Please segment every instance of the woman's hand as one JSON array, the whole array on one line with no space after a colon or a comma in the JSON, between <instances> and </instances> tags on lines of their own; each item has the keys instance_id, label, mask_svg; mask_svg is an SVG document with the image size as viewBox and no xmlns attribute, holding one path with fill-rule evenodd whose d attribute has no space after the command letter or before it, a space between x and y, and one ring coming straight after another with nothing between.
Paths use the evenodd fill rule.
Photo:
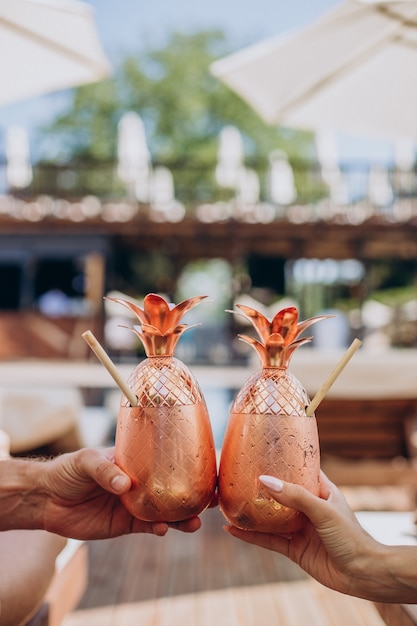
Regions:
<instances>
[{"instance_id":1,"label":"woman's hand","mask_svg":"<svg viewBox=\"0 0 417 626\"><path fill-rule=\"evenodd\" d=\"M372 538L360 525L341 492L337 488L322 472L320 497L315 496L299 485L290 483L268 476L260 477L261 482L267 487L271 496L279 503L303 512L307 518L304 528L290 536L261 533L241 530L231 526L224 527L228 533L247 542L281 553L295 562L309 574L328 587L347 594L375 600L397 602L404 601L417 602L417 548L399 546L395 548L382 545ZM400 583L398 577L403 577Z\"/></svg>"}]
</instances>

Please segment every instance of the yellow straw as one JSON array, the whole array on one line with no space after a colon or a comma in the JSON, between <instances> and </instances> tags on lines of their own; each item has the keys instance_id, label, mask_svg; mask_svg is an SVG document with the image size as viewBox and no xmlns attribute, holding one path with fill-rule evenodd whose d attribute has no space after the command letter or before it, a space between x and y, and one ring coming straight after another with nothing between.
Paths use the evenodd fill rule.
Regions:
<instances>
[{"instance_id":1,"label":"yellow straw","mask_svg":"<svg viewBox=\"0 0 417 626\"><path fill-rule=\"evenodd\" d=\"M85 340L101 362L108 371L118 386L129 401L132 406L137 406L137 398L127 384L123 379L112 361L96 338L89 329L82 334L83 339Z\"/></svg>"},{"instance_id":2,"label":"yellow straw","mask_svg":"<svg viewBox=\"0 0 417 626\"><path fill-rule=\"evenodd\" d=\"M362 342L356 337L339 362L332 371L309 405L306 410L306 415L311 416L323 399L330 388L353 355L362 344Z\"/></svg>"}]
</instances>

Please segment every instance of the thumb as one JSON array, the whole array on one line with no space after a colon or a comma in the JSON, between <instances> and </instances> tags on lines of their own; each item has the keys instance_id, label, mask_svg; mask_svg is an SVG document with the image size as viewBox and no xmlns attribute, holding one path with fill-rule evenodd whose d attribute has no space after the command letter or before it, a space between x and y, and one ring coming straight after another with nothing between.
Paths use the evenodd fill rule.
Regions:
<instances>
[{"instance_id":1,"label":"thumb","mask_svg":"<svg viewBox=\"0 0 417 626\"><path fill-rule=\"evenodd\" d=\"M119 494L127 492L131 486L131 480L128 475L111 460L107 455L106 451L90 449L83 449L77 452L76 460L79 472L90 477L104 489L110 493Z\"/></svg>"},{"instance_id":2,"label":"thumb","mask_svg":"<svg viewBox=\"0 0 417 626\"><path fill-rule=\"evenodd\" d=\"M131 479L125 474L120 472L117 473L111 478L110 483L109 490L113 491L116 494L122 494L128 491L131 485Z\"/></svg>"}]
</instances>

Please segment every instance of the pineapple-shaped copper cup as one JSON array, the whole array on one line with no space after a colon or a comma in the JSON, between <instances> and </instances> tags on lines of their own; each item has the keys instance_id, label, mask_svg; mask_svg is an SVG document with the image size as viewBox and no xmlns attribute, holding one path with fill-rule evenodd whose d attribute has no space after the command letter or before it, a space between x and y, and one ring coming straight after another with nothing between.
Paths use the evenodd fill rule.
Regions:
<instances>
[{"instance_id":1,"label":"pineapple-shaped copper cup","mask_svg":"<svg viewBox=\"0 0 417 626\"><path fill-rule=\"evenodd\" d=\"M317 424L314 414L307 417L306 410L310 401L302 384L287 368L291 356L298 347L310 341L311 337L299 338L300 334L312 324L325 316L311 318L298 324L298 311L294 306L279 311L271 321L258 311L243 305L236 305L241 313L252 323L260 337L260 341L250 337L238 335L256 349L263 368L251 376L237 395L232 406L222 446L218 482L219 505L226 519L233 525L243 529L288 534L302 528L305 518L301 513L280 504L273 500L259 480L259 475L268 474L302 485L317 496L319 490L320 456Z\"/></svg>"},{"instance_id":2,"label":"pineapple-shaped copper cup","mask_svg":"<svg viewBox=\"0 0 417 626\"><path fill-rule=\"evenodd\" d=\"M126 397L122 395L115 440L115 462L131 477L133 486L129 492L120 497L126 507L135 517L145 521L158 521L173 522L187 519L200 513L210 504L216 487L217 473L214 440L206 404L201 390L194 376L186 365L172 355L180 335L190 326L179 323L183 315L202 300L205 296L188 299L175 306L171 306L159 295L149 294L145 297L143 309L131 302L116 298L111 299L130 309L139 319L141 326L133 329L143 343L147 357L133 371L127 383L137 397L137 406L132 406Z\"/></svg>"}]
</instances>

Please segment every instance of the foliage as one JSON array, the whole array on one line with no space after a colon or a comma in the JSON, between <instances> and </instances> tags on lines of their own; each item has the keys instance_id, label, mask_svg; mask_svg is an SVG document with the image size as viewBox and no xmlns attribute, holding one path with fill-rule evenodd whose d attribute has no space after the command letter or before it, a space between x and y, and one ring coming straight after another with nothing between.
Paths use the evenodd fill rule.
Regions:
<instances>
[{"instance_id":1,"label":"foliage","mask_svg":"<svg viewBox=\"0 0 417 626\"><path fill-rule=\"evenodd\" d=\"M406 285L405 286L386 289L379 291L372 292L372 299L376 301L391 307L399 307L415 299L416 295L416 290L414 284Z\"/></svg>"},{"instance_id":2,"label":"foliage","mask_svg":"<svg viewBox=\"0 0 417 626\"><path fill-rule=\"evenodd\" d=\"M258 170L266 170L268 152L279 147L291 157L308 158L312 149L311 137L308 133L272 128L266 125L242 100L210 74L209 67L212 61L228 52L224 34L216 29L189 34L173 33L165 48L147 50L123 59L112 78L76 89L70 109L55 121L48 131L60 140L61 150L60 159L78 166L96 163L113 163L116 157L117 125L122 114L128 111L137 112L143 120L154 164L163 164L173 172L177 195L185 203L216 199L220 192L215 188L213 175L218 147L218 136L224 126L230 124L238 127L242 134L248 166Z\"/></svg>"},{"instance_id":3,"label":"foliage","mask_svg":"<svg viewBox=\"0 0 417 626\"><path fill-rule=\"evenodd\" d=\"M395 293L396 289L401 294L401 288L407 287L413 284L415 273L415 262L413 259L409 260L405 259L383 259L379 260L374 260L369 269L368 276L368 282L373 292L387 292Z\"/></svg>"}]
</instances>

